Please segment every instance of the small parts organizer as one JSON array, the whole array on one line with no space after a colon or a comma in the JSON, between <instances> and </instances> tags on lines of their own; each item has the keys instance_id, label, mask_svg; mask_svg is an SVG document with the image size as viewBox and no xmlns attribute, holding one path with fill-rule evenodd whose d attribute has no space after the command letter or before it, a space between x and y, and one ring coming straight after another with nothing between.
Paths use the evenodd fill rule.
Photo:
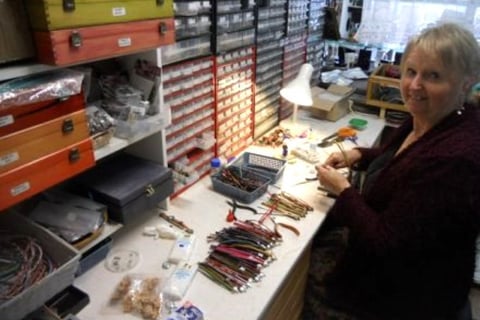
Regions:
<instances>
[{"instance_id":1,"label":"small parts organizer","mask_svg":"<svg viewBox=\"0 0 480 320\"><path fill-rule=\"evenodd\" d=\"M214 15L216 20L214 26L214 50L216 54L230 50L254 45L255 41L255 24L256 24L254 11L255 3L253 0L247 0L245 1L214 1Z\"/></svg>"},{"instance_id":2,"label":"small parts organizer","mask_svg":"<svg viewBox=\"0 0 480 320\"><path fill-rule=\"evenodd\" d=\"M213 62L211 57L205 57L165 66L163 72L164 104L171 109L172 123L166 130L167 157L169 166L174 169L175 191L179 191L197 180L209 171L209 161L214 155L215 137L214 128L214 93L212 69Z\"/></svg>"},{"instance_id":3,"label":"small parts organizer","mask_svg":"<svg viewBox=\"0 0 480 320\"><path fill-rule=\"evenodd\" d=\"M211 5L209 1L174 1L175 27L175 43L162 47L161 53L162 55L162 61L164 65L185 60L190 59L211 53L211 35L210 31L212 27L211 14Z\"/></svg>"},{"instance_id":4,"label":"small parts organizer","mask_svg":"<svg viewBox=\"0 0 480 320\"><path fill-rule=\"evenodd\" d=\"M255 77L256 85L255 96L254 139L258 138L277 125L279 119L280 97L278 94L282 87L283 51L281 44L276 39L285 37L286 27L286 0L272 0L269 6L262 7L258 6L257 40L256 51L256 73Z\"/></svg>"},{"instance_id":5,"label":"small parts organizer","mask_svg":"<svg viewBox=\"0 0 480 320\"><path fill-rule=\"evenodd\" d=\"M305 62L304 58L306 53L306 43L304 34L298 34L296 35L287 37L284 51L283 78L283 86L287 84L296 77L301 66ZM280 111L280 119L285 119L289 117L293 112L293 105L282 98L282 100Z\"/></svg>"},{"instance_id":6,"label":"small parts organizer","mask_svg":"<svg viewBox=\"0 0 480 320\"><path fill-rule=\"evenodd\" d=\"M216 56L216 82L217 88L216 92L217 114L217 156L227 158L237 154L253 142L252 117L253 111L254 55L253 48L249 47L236 50Z\"/></svg>"}]
</instances>

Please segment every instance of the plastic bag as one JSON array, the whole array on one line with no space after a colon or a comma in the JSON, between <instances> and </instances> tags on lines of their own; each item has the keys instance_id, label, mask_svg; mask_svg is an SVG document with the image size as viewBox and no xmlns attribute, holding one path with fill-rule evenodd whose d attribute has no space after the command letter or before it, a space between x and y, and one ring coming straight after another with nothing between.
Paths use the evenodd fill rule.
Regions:
<instances>
[{"instance_id":1,"label":"plastic bag","mask_svg":"<svg viewBox=\"0 0 480 320\"><path fill-rule=\"evenodd\" d=\"M24 105L47 100L62 98L80 93L82 89L82 83L85 75L81 72L68 69L60 69L52 71L43 72L19 78L0 84L0 109L6 109L11 107Z\"/></svg>"},{"instance_id":2,"label":"plastic bag","mask_svg":"<svg viewBox=\"0 0 480 320\"><path fill-rule=\"evenodd\" d=\"M129 313L139 315L144 319L149 319L153 320L159 318L162 311L162 305L161 282L160 278L155 276L142 274L130 274L123 277L124 278L120 281L111 297L110 301L112 305L119 306L121 307L124 313Z\"/></svg>"}]
</instances>

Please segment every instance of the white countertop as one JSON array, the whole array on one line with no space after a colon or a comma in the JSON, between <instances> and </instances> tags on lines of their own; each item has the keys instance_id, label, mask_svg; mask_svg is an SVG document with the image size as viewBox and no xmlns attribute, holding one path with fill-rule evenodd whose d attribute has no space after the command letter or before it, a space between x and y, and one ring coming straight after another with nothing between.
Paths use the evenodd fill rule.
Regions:
<instances>
[{"instance_id":1,"label":"white countertop","mask_svg":"<svg viewBox=\"0 0 480 320\"><path fill-rule=\"evenodd\" d=\"M295 186L307 176L316 175L312 165L299 159L287 165L281 179L273 186L269 186L269 192L274 193L279 191L278 187L306 201L315 209L299 222L285 217L276 217L277 221L281 221L295 226L300 232L299 236L286 229L282 229L283 243L273 249L277 259L263 270L265 277L243 293L231 293L198 272L184 298L203 310L205 319L213 320L222 319L250 320L259 318L316 232L323 221L326 213L334 201L317 190L318 181ZM208 256L209 246L206 240L208 235L229 225L226 219L229 206L225 203L228 198L212 190L212 185L209 177L205 177L170 202L167 213L184 222L195 231L196 243L190 262L201 262ZM112 252L121 248L139 251L140 255L140 263L128 273L154 274L165 280L174 267L167 270L162 269L162 264L168 256L173 240L155 239L141 235L144 227L157 225L162 219L153 211L151 216L135 225L126 226L115 234ZM88 293L91 301L77 316L82 320L115 319L141 319L137 316L123 313L118 309L108 306L109 297L120 280L126 273L112 273L106 269L104 263L100 263L83 275L75 280L74 285ZM383 127L384 121L373 116L350 114L336 122L313 120L304 112L299 112L298 121L311 126L313 130L308 143L317 142L348 123L352 117L362 118L368 120L368 128L358 132L358 146L371 146ZM272 156L281 154L281 148L251 146L247 151ZM241 220L255 218L249 211L239 210L236 217ZM323 160L335 147L318 151ZM250 205L257 208L261 201L269 198L267 193ZM347 149L355 145L347 140L343 145ZM304 139L294 143L302 143L309 139Z\"/></svg>"}]
</instances>

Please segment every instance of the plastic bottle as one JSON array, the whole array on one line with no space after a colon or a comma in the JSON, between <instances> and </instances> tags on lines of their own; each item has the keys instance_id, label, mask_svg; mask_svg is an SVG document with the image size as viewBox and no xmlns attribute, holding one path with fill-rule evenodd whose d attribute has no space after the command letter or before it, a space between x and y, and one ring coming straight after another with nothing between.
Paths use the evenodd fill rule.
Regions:
<instances>
[{"instance_id":1,"label":"plastic bottle","mask_svg":"<svg viewBox=\"0 0 480 320\"><path fill-rule=\"evenodd\" d=\"M220 172L222 163L221 164L221 160L218 158L212 158L211 161L210 166L211 164L210 173L211 175L215 175L216 173Z\"/></svg>"}]
</instances>

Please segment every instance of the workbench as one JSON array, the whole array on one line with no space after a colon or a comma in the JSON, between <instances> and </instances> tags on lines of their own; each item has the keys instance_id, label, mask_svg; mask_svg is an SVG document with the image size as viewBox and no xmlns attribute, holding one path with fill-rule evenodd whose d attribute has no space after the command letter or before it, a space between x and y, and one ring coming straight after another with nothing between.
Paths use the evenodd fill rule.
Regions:
<instances>
[{"instance_id":1,"label":"workbench","mask_svg":"<svg viewBox=\"0 0 480 320\"><path fill-rule=\"evenodd\" d=\"M322 223L328 210L333 203L334 199L327 197L325 193L317 190L318 181L300 184L307 177L315 176L314 164L297 159L290 159L280 180L270 186L267 193L249 205L258 208L262 200L267 200L268 192L274 193L283 190L307 202L314 207L314 211L299 221L284 217L276 217L277 221L293 225L301 232L298 236L287 229L282 229L283 243L273 249L277 259L263 270L265 277L243 293L231 293L198 272L190 286L184 299L189 301L202 310L205 319L215 320L220 319L250 320L255 319L298 319L303 305L303 292L309 260L309 244ZM207 176L169 202L168 210L162 210L194 229L195 245L190 261L192 263L203 261L208 255L210 245L207 241L207 236L230 225L226 218L229 207L226 202L228 198L212 190L211 178ZM165 280L175 267L165 269L161 266L166 260L174 240L156 239L141 234L145 227L159 225L161 218L157 215L162 209L155 209L147 218L120 229L114 236L111 251L122 249L135 250L140 254L139 264L127 273L154 274ZM141 317L123 313L119 310L109 306L109 299L115 287L126 273L114 273L106 269L105 263L101 262L74 281L75 286L89 294L90 302L77 316L82 320L99 320L139 319ZM305 138L292 139L289 143L307 143L314 145L339 128L347 125L350 118L361 118L368 121L367 127L357 133L358 138L355 143L360 146L372 146L384 128L384 120L374 116L359 114L349 114L336 122L321 121L310 117L309 112L305 110L299 110L297 122L309 131ZM271 156L280 156L282 147L251 146L246 151ZM318 148L317 152L324 161L330 152L338 150L335 145L324 149ZM251 213L242 209L237 215L238 219L258 219ZM348 149L356 145L350 141L344 141L344 148Z\"/></svg>"}]
</instances>

